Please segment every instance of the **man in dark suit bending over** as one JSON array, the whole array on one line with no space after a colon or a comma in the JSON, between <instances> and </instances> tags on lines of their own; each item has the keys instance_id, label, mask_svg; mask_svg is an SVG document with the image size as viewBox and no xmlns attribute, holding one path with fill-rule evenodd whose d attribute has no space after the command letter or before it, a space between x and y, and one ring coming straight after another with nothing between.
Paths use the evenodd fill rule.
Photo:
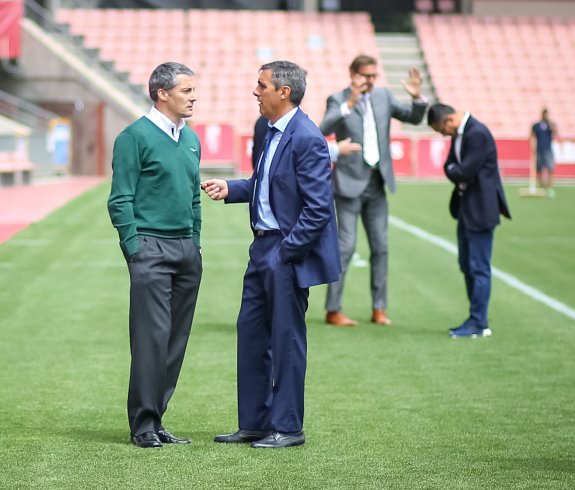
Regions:
<instances>
[{"instance_id":1,"label":"man in dark suit bending over","mask_svg":"<svg viewBox=\"0 0 575 490\"><path fill-rule=\"evenodd\" d=\"M491 335L492 331L488 327L488 307L491 289L491 269L490 265L495 227L500 221L499 214L511 219L498 168L496 145L492 135L487 127L466 112L456 112L452 107L442 104L436 104L430 107L428 114L428 124L437 132L452 137L452 144L444 167L444 171L448 179L455 184L450 203L450 213L458 222L457 232L460 268L464 275L467 294L470 304L469 317L459 326L448 331L451 338L466 337L483 337Z\"/></svg>"},{"instance_id":2,"label":"man in dark suit bending over","mask_svg":"<svg viewBox=\"0 0 575 490\"><path fill-rule=\"evenodd\" d=\"M244 278L242 301L237 323L238 345L238 369L237 378L239 431L216 436L215 443L249 443L256 448L279 448L303 444L304 386L306 367L306 328L305 315L308 305L309 287L336 281L341 272L331 181L330 160L325 139L315 124L298 107L304 95L306 86L305 71L295 64L287 61L277 61L261 66L254 95L258 100L261 114L269 120L266 138L253 175L250 179L231 180L211 179L202 183L202 187L213 200L225 199L227 203L250 203L250 217L254 240L249 249L249 262Z\"/></svg>"}]
</instances>

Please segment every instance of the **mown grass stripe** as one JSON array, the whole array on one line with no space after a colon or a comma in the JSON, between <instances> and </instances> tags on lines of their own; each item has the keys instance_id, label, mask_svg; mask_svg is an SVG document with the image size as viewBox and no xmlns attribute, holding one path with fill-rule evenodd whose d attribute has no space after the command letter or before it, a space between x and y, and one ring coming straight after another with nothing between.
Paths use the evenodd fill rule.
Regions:
<instances>
[{"instance_id":1,"label":"mown grass stripe","mask_svg":"<svg viewBox=\"0 0 575 490\"><path fill-rule=\"evenodd\" d=\"M492 275L504 282L511 287L519 291L535 300L568 317L575 320L575 310L569 306L546 294L536 288L525 283L514 276L495 267L492 267ZM427 241L447 251L452 254L457 255L458 251L457 246L447 240L432 234L416 226L410 224L394 216L390 216L389 221L392 225L422 239Z\"/></svg>"}]
</instances>

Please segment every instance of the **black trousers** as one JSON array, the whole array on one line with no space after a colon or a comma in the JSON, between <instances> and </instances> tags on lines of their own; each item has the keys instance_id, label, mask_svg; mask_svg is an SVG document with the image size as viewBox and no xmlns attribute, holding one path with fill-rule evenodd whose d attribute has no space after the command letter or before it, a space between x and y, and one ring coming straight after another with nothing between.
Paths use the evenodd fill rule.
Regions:
<instances>
[{"instance_id":1,"label":"black trousers","mask_svg":"<svg viewBox=\"0 0 575 490\"><path fill-rule=\"evenodd\" d=\"M136 435L162 428L162 419L170 399L175 390L191 329L202 272L201 255L192 238L168 239L140 235L140 251L127 260L130 277L130 312L129 316L131 363L128 397L128 416L131 434Z\"/></svg>"}]
</instances>

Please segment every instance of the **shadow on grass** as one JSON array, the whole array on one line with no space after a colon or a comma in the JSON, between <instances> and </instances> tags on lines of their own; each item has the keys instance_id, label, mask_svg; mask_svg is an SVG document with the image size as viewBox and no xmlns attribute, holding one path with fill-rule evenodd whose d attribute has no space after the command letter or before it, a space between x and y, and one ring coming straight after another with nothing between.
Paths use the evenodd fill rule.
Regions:
<instances>
[{"instance_id":1,"label":"shadow on grass","mask_svg":"<svg viewBox=\"0 0 575 490\"><path fill-rule=\"evenodd\" d=\"M57 435L76 440L80 442L103 443L109 445L113 445L128 446L132 445L128 429L124 430L101 430L88 428L86 429L59 431ZM188 437L192 440L192 444L200 444L205 445L214 444L214 437L218 434L227 432L225 427L218 432L214 431L174 431L174 434L184 437ZM170 446L186 446L184 445L167 445Z\"/></svg>"},{"instance_id":2,"label":"shadow on grass","mask_svg":"<svg viewBox=\"0 0 575 490\"><path fill-rule=\"evenodd\" d=\"M506 470L512 469L516 469L523 466L529 470L546 471L555 471L564 472L572 474L575 473L575 461L571 460L554 458L507 458L503 459L494 460L493 463Z\"/></svg>"},{"instance_id":3,"label":"shadow on grass","mask_svg":"<svg viewBox=\"0 0 575 490\"><path fill-rule=\"evenodd\" d=\"M129 430L120 430L116 429L112 430L108 429L86 428L74 430L62 430L57 434L60 435L84 442L90 442L103 443L117 445L127 445L131 444Z\"/></svg>"}]
</instances>

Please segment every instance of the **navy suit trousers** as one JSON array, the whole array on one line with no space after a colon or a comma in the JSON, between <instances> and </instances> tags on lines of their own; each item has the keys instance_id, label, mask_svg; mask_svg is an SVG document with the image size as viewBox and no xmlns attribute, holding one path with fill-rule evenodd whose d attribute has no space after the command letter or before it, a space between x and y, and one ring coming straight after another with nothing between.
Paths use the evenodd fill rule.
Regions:
<instances>
[{"instance_id":1,"label":"navy suit trousers","mask_svg":"<svg viewBox=\"0 0 575 490\"><path fill-rule=\"evenodd\" d=\"M459 254L459 265L465 279L467 295L470 303L470 311L469 318L463 323L485 328L488 324L488 310L491 288L491 269L490 265L493 245L494 227L478 232L466 228L460 219L457 230Z\"/></svg>"},{"instance_id":2,"label":"navy suit trousers","mask_svg":"<svg viewBox=\"0 0 575 490\"><path fill-rule=\"evenodd\" d=\"M239 428L249 430L272 430L280 432L300 432L303 427L304 405L304 394L307 348L305 315L308 305L309 288L298 288L293 265L282 261L279 254L282 235L255 237L250 249L250 258L244 278L243 293L237 328L238 396Z\"/></svg>"}]
</instances>

